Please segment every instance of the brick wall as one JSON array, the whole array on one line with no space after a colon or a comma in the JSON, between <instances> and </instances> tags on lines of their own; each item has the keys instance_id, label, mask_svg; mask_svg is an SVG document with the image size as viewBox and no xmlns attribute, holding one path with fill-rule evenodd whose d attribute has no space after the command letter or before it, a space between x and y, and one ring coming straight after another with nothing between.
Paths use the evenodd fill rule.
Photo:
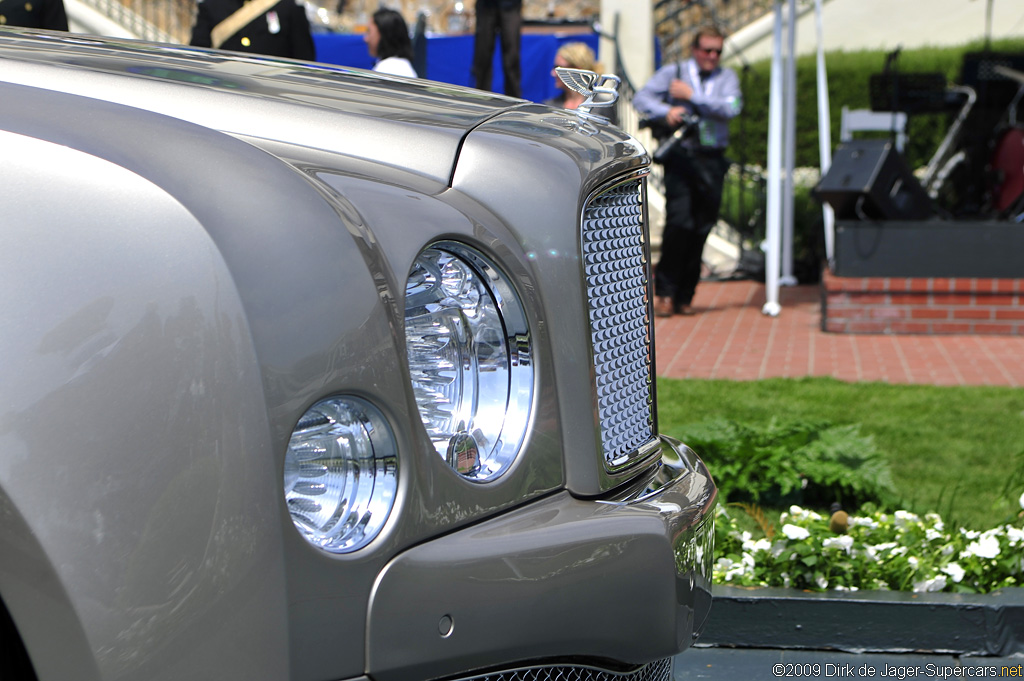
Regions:
<instances>
[{"instance_id":1,"label":"brick wall","mask_svg":"<svg viewBox=\"0 0 1024 681\"><path fill-rule=\"evenodd\" d=\"M825 331L843 333L943 334L979 334L1024 335L1024 279L860 277L837 277L826 271L822 283L822 326Z\"/></svg>"}]
</instances>

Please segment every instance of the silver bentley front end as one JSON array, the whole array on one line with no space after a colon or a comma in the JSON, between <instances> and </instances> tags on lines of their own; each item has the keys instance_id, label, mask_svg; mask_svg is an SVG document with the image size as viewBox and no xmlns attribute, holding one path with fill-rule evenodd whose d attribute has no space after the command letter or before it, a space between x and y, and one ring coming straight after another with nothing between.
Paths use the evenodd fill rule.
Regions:
<instances>
[{"instance_id":1,"label":"silver bentley front end","mask_svg":"<svg viewBox=\"0 0 1024 681\"><path fill-rule=\"evenodd\" d=\"M18 651L18 667L0 655L0 679L29 669L39 681L287 678L296 681L543 680L670 681L673 659L699 636L710 610L715 484L701 460L683 444L658 434L646 187L650 158L639 142L613 126L569 112L467 89L319 65L203 50L0 29L0 176L13 190L5 205L0 283L15 294L0 299L0 345L0 517L0 648Z\"/></svg>"}]
</instances>

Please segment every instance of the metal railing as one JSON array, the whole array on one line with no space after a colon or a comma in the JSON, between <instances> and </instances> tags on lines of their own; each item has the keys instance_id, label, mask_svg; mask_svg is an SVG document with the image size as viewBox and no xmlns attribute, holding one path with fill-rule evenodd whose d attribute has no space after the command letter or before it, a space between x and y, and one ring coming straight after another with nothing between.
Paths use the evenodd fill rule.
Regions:
<instances>
[{"instance_id":1,"label":"metal railing","mask_svg":"<svg viewBox=\"0 0 1024 681\"><path fill-rule=\"evenodd\" d=\"M140 39L157 42L182 44L188 42L196 4L195 0L82 0L84 4L88 5Z\"/></svg>"},{"instance_id":2,"label":"metal railing","mask_svg":"<svg viewBox=\"0 0 1024 681\"><path fill-rule=\"evenodd\" d=\"M136 37L148 41L179 44L187 44L190 40L198 0L81 0L87 5L117 24ZM322 5L329 4L324 0L306 0L307 14L322 19L325 11L333 15L333 12L325 10Z\"/></svg>"}]
</instances>

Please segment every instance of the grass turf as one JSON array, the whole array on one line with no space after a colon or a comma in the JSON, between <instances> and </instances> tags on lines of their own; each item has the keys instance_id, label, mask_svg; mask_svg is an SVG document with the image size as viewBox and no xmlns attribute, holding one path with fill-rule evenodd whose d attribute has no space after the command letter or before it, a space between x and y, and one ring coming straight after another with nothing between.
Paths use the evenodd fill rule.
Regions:
<instances>
[{"instance_id":1,"label":"grass turf","mask_svg":"<svg viewBox=\"0 0 1024 681\"><path fill-rule=\"evenodd\" d=\"M876 445L888 459L902 508L919 513L939 512L947 523L982 530L1005 522L1020 513L1019 499L1024 489L1024 390L1001 387L949 387L887 384L875 382L847 383L828 378L739 381L658 379L659 431L677 437L682 426L721 417L750 425L766 423L775 416L781 420L816 419L838 424L859 424L861 433L873 437ZM714 476L714 461L706 462Z\"/></svg>"}]
</instances>

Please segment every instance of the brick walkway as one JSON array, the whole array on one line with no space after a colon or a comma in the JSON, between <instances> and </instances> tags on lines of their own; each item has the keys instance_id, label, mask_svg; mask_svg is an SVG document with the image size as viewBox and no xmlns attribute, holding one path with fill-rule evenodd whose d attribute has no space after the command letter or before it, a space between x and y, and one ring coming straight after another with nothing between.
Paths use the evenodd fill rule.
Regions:
<instances>
[{"instance_id":1,"label":"brick walkway","mask_svg":"<svg viewBox=\"0 0 1024 681\"><path fill-rule=\"evenodd\" d=\"M774 318L761 314L765 298L764 284L752 281L704 282L700 283L694 303L698 314L688 317L658 318L655 325L657 374L663 377L748 380L778 377L831 376L841 380L946 385L997 385L1017 387L1024 385L1024 336L946 335L856 335L825 333L820 328L820 289L818 285L783 287L780 291L781 314Z\"/></svg>"}]
</instances>

